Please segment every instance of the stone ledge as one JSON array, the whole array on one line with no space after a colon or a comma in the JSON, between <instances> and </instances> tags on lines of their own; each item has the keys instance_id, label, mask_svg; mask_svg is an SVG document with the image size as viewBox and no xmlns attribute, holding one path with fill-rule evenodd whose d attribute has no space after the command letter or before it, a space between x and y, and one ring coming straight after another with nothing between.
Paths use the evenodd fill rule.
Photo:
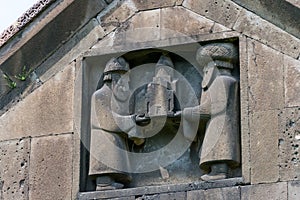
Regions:
<instances>
[{"instance_id":1,"label":"stone ledge","mask_svg":"<svg viewBox=\"0 0 300 200\"><path fill-rule=\"evenodd\" d=\"M78 194L78 200L95 199L108 199L124 197L137 196L153 194L158 194L174 192L181 192L195 190L204 190L214 188L222 188L235 186L239 185L243 185L243 178L239 177L238 178L234 178L209 182L206 182L202 181L189 183L175 184L168 185L152 186L140 187L136 188L132 188L117 190L100 191L90 192L83 192Z\"/></svg>"}]
</instances>

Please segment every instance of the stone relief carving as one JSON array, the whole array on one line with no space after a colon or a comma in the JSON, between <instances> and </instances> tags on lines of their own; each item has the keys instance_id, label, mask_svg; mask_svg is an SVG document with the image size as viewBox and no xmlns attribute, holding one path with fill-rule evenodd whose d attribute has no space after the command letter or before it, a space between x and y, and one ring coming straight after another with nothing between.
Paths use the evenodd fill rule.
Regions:
<instances>
[{"instance_id":1,"label":"stone relief carving","mask_svg":"<svg viewBox=\"0 0 300 200\"><path fill-rule=\"evenodd\" d=\"M202 83L202 93L200 105L192 108L186 108L183 110L184 124L185 129L184 133L189 139L189 130L190 124L200 119L209 118L201 151L199 154L200 160L200 167L205 171L210 173L201 176L201 179L207 181L207 180L222 179L227 178L228 174L228 167L234 167L238 166L240 162L239 125L239 98L238 93L239 89L238 84L238 80L232 76L231 71L234 67L233 63L236 62L237 56L237 52L234 46L229 43L215 43L201 47L197 53L197 60L204 68L204 75Z\"/></svg>"},{"instance_id":2,"label":"stone relief carving","mask_svg":"<svg viewBox=\"0 0 300 200\"><path fill-rule=\"evenodd\" d=\"M199 64L203 69L203 78L201 86L198 82L197 93L196 101L190 100L193 96L182 86L181 79L176 73L173 61L169 55L162 53L154 67L154 71L149 82L143 85L134 91L130 87L130 68L128 62L122 57L113 58L107 63L100 81L100 85L92 96L91 105L91 136L90 153L89 176L95 180L97 190L118 189L128 185L132 180L132 174L139 169L151 164L156 165L155 160L137 162L134 158L140 156L133 147L138 148L137 152L144 153L146 158L149 152L156 143L160 143L165 135L180 135L175 140L180 141L166 151L160 151L158 157L164 154L167 158L171 155L170 149L174 151L181 146L190 146L194 143L199 142L201 147L198 151L199 166L203 171L201 179L205 181L228 178L230 170L239 166L240 162L239 109L239 92L238 79L233 76L231 72L234 68L238 58L238 54L234 45L230 43L210 43L199 48L196 57ZM164 171L164 178L168 177L168 171L164 168L168 164L162 165L158 163L157 168ZM199 130L198 125L202 122L206 124L206 130ZM146 143L157 134L156 139ZM178 157L184 153L180 153Z\"/></svg>"}]
</instances>

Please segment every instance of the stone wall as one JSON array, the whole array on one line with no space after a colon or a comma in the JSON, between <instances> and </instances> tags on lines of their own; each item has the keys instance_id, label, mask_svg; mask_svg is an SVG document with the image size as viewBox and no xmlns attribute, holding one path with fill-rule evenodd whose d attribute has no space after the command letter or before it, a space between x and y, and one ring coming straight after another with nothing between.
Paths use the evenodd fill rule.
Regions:
<instances>
[{"instance_id":1,"label":"stone wall","mask_svg":"<svg viewBox=\"0 0 300 200\"><path fill-rule=\"evenodd\" d=\"M121 199L264 199L300 199L300 78L300 39L261 16L230 0L201 1L193 0L172 0L154 1L126 0L116 1L99 1L99 4L87 3L73 4L69 1L61 1L56 5L66 16L48 14L53 20L47 22L42 32L29 35L31 26L22 33L27 42L14 38L1 48L0 72L9 75L12 79L21 72L24 64L33 70L24 82L17 80L17 88L11 89L5 79L1 78L1 91L0 142L0 199L76 199L79 192L85 192L86 164L85 143L88 142L87 131L88 124L89 94L94 88L87 83L96 81L89 79L91 71L86 70L85 60L94 63L93 58L99 56L103 57L125 52L153 47L164 48L178 45L232 38L238 39L240 59L241 107L242 178L209 185L198 181L193 188L189 185L179 185L166 189L145 187L139 190L126 190L115 193L80 193L79 198L117 198L119 194ZM69 35L56 35L55 23L62 25L60 29L66 29ZM61 24L61 20L66 18L79 23L73 27ZM77 10L81 10L80 4L84 4L87 12L75 17L71 14ZM64 6L69 8L65 10L59 6Z\"/></svg>"}]
</instances>

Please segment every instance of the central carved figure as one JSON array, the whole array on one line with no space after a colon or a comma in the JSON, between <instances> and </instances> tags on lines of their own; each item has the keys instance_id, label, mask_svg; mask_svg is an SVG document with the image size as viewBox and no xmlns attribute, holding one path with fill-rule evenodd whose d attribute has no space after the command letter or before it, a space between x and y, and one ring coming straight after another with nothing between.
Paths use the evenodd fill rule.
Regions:
<instances>
[{"instance_id":1,"label":"central carved figure","mask_svg":"<svg viewBox=\"0 0 300 200\"><path fill-rule=\"evenodd\" d=\"M129 150L128 144L131 143L142 148L146 138L151 137L159 125L164 123L166 119L176 124L181 124L178 132L173 134L182 134L181 140L187 141L191 144L201 138L199 153L200 167L204 172L200 178L205 181L229 178L229 171L239 166L240 162L239 117L239 108L238 81L232 74L238 56L236 48L230 43L210 43L199 48L196 56L199 66L203 68L202 93L199 105L190 107L184 105L174 106L178 100L176 95L180 93L180 80L174 74L174 64L168 55L163 54L157 62L151 82L146 85L139 91L131 92L129 84L129 65L123 57L113 58L107 63L101 80L102 84L92 97L91 110L91 140L89 174L96 181L96 190L105 190L122 188L132 180L128 172L132 172L131 160L128 155L133 150ZM199 133L198 125L202 120L207 124L205 133ZM198 135L204 134L204 138ZM190 98L186 96L180 98Z\"/></svg>"}]
</instances>

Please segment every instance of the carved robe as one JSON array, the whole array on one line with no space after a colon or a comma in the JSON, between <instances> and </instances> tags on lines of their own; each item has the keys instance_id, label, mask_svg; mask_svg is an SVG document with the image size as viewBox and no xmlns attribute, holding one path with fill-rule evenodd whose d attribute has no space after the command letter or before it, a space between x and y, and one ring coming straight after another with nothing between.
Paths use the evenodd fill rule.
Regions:
<instances>
[{"instance_id":1,"label":"carved robe","mask_svg":"<svg viewBox=\"0 0 300 200\"><path fill-rule=\"evenodd\" d=\"M102 88L98 90L93 94L91 104L91 134L90 157L89 175L107 175L114 176L117 181L124 182L128 181L130 178L127 173L129 170L129 161L127 151L128 151L127 138L126 132L127 133L134 129L135 123L131 115L126 115L115 103L112 107L112 89L105 84ZM111 110L113 106L115 110Z\"/></svg>"},{"instance_id":2,"label":"carved robe","mask_svg":"<svg viewBox=\"0 0 300 200\"><path fill-rule=\"evenodd\" d=\"M212 164L220 162L225 163L232 167L238 166L240 162L240 157L239 120L239 111L238 82L234 77L226 75L218 75L207 90L203 90L202 93L200 105L192 108L186 108L184 111L183 116L186 120L195 124L200 116L200 120L207 117L210 117L207 126L201 150L199 153L200 161L200 167L207 171Z\"/></svg>"}]
</instances>

